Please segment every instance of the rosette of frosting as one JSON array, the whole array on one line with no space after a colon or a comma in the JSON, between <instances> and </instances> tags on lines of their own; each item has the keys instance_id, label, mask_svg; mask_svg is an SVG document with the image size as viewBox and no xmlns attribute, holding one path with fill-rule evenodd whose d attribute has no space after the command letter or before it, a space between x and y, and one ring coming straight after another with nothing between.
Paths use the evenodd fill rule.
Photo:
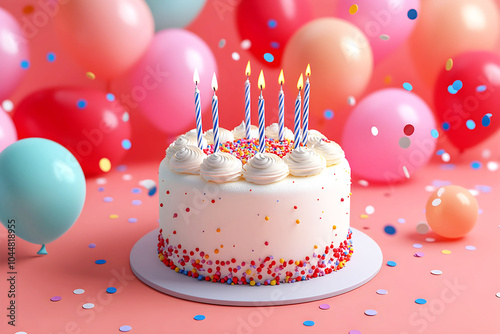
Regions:
<instances>
[{"instance_id":1,"label":"rosette of frosting","mask_svg":"<svg viewBox=\"0 0 500 334\"><path fill-rule=\"evenodd\" d=\"M175 154L177 152L184 147L188 145L192 145L195 146L197 145L196 140L196 138L194 141L190 138L185 135L180 135L174 142L170 144L166 151L166 158L169 163L171 159Z\"/></svg>"},{"instance_id":2,"label":"rosette of frosting","mask_svg":"<svg viewBox=\"0 0 500 334\"><path fill-rule=\"evenodd\" d=\"M246 136L245 127L245 123L243 120L242 123L233 129L232 132L235 140L244 139ZM250 133L252 138L258 138L259 136L258 127L254 125L251 125L250 129Z\"/></svg>"},{"instance_id":3,"label":"rosette of frosting","mask_svg":"<svg viewBox=\"0 0 500 334\"><path fill-rule=\"evenodd\" d=\"M287 177L289 173L289 169L282 159L276 155L271 153L256 153L243 167L243 177L249 182L257 184L268 184L279 181Z\"/></svg>"},{"instance_id":4,"label":"rosette of frosting","mask_svg":"<svg viewBox=\"0 0 500 334\"><path fill-rule=\"evenodd\" d=\"M220 183L236 181L241 177L242 173L242 162L234 156L228 153L222 152L217 152L206 157L203 161L201 165L200 173L203 179L217 183Z\"/></svg>"},{"instance_id":5,"label":"rosette of frosting","mask_svg":"<svg viewBox=\"0 0 500 334\"><path fill-rule=\"evenodd\" d=\"M338 164L345 156L344 152L340 146L336 142L332 141L324 140L320 140L312 146L312 150L313 150L325 158L327 166Z\"/></svg>"},{"instance_id":6,"label":"rosette of frosting","mask_svg":"<svg viewBox=\"0 0 500 334\"><path fill-rule=\"evenodd\" d=\"M191 145L197 146L197 129L193 129L184 134L184 136L185 136L191 140L192 140L193 144ZM202 136L202 149L204 149L207 147L208 143L203 134Z\"/></svg>"},{"instance_id":7,"label":"rosette of frosting","mask_svg":"<svg viewBox=\"0 0 500 334\"><path fill-rule=\"evenodd\" d=\"M200 174L200 167L203 161L207 156L201 149L196 146L192 145L186 145L174 154L170 161L170 168L175 171L179 173L192 174Z\"/></svg>"},{"instance_id":8,"label":"rosette of frosting","mask_svg":"<svg viewBox=\"0 0 500 334\"><path fill-rule=\"evenodd\" d=\"M231 131L219 127L219 143L222 144L227 142L228 141L234 141L234 137ZM204 135L204 137L207 141L210 144L214 144L214 140L213 129L209 129L211 130L206 131Z\"/></svg>"},{"instance_id":9,"label":"rosette of frosting","mask_svg":"<svg viewBox=\"0 0 500 334\"><path fill-rule=\"evenodd\" d=\"M290 173L295 176L309 176L321 173L326 167L326 162L325 158L313 150L306 147L299 147L293 150L282 159L288 165Z\"/></svg>"},{"instance_id":10,"label":"rosette of frosting","mask_svg":"<svg viewBox=\"0 0 500 334\"><path fill-rule=\"evenodd\" d=\"M279 127L278 123L272 123L272 124L266 127L265 130L265 135L269 138L278 140L279 138ZM294 140L294 136L293 132L289 129L285 127L284 128L284 139Z\"/></svg>"},{"instance_id":11,"label":"rosette of frosting","mask_svg":"<svg viewBox=\"0 0 500 334\"><path fill-rule=\"evenodd\" d=\"M317 130L311 129L312 130L308 130L308 141L307 146L311 147L313 145L322 140L327 140L327 137Z\"/></svg>"}]
</instances>

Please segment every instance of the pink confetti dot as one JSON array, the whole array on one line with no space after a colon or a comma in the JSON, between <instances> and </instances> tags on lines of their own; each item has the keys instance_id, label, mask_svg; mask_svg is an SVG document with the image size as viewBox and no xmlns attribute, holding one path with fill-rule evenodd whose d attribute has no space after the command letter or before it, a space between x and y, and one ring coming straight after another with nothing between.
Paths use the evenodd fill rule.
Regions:
<instances>
[{"instance_id":1,"label":"pink confetti dot","mask_svg":"<svg viewBox=\"0 0 500 334\"><path fill-rule=\"evenodd\" d=\"M323 310L327 310L331 307L330 306L329 304L323 304L319 305L319 308Z\"/></svg>"},{"instance_id":2,"label":"pink confetti dot","mask_svg":"<svg viewBox=\"0 0 500 334\"><path fill-rule=\"evenodd\" d=\"M59 301L63 298L59 296L55 296L49 299L53 302L55 302Z\"/></svg>"},{"instance_id":3,"label":"pink confetti dot","mask_svg":"<svg viewBox=\"0 0 500 334\"><path fill-rule=\"evenodd\" d=\"M422 252L418 252L413 255L416 257L423 257L425 254Z\"/></svg>"}]
</instances>

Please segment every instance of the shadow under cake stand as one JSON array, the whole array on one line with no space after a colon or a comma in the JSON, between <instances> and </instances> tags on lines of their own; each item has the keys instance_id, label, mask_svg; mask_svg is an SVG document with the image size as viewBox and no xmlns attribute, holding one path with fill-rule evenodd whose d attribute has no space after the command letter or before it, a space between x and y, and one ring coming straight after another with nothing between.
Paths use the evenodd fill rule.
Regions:
<instances>
[{"instance_id":1,"label":"shadow under cake stand","mask_svg":"<svg viewBox=\"0 0 500 334\"><path fill-rule=\"evenodd\" d=\"M256 306L281 305L303 303L331 297L348 292L361 286L374 278L381 268L383 260L382 251L376 242L364 233L351 227L354 252L350 260L343 269L324 276L301 282L271 286L232 285L202 281L178 273L166 266L158 259L157 246L158 230L156 229L143 236L133 247L130 254L130 261L131 269L138 278L146 284L155 289L169 295L187 300L211 304L239 306Z\"/></svg>"}]
</instances>

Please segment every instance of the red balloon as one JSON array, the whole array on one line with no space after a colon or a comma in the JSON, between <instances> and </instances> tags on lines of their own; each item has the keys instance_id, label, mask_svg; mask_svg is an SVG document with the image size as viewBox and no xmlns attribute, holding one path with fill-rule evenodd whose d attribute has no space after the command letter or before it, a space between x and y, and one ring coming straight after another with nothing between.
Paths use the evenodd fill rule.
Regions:
<instances>
[{"instance_id":1,"label":"red balloon","mask_svg":"<svg viewBox=\"0 0 500 334\"><path fill-rule=\"evenodd\" d=\"M313 13L310 1L298 0L282 0L278 1L260 0L242 0L237 9L236 20L239 33L242 39L249 39L251 42L250 52L259 59L271 67L278 67L281 62L282 54L288 40L295 31L304 24L313 19ZM265 53L269 53L274 57L274 61L269 62L263 58Z\"/></svg>"},{"instance_id":2,"label":"red balloon","mask_svg":"<svg viewBox=\"0 0 500 334\"><path fill-rule=\"evenodd\" d=\"M487 51L474 51L461 54L453 58L453 65L450 71L443 68L436 82L434 93L434 99L435 111L438 121L452 144L461 150L469 148L479 144L498 130L500 123L495 115L499 115L498 108L500 104L500 55Z\"/></svg>"},{"instance_id":3,"label":"red balloon","mask_svg":"<svg viewBox=\"0 0 500 334\"><path fill-rule=\"evenodd\" d=\"M100 91L89 89L60 87L40 90L29 95L20 102L15 110L13 118L20 139L30 137L40 137L55 141L67 148L78 160L86 176L91 176L102 172L99 166L101 159L108 158L112 165L119 163L126 151L122 146L122 141L130 139L130 124L123 120L124 108L110 96ZM123 145L128 149L128 145Z\"/></svg>"}]
</instances>

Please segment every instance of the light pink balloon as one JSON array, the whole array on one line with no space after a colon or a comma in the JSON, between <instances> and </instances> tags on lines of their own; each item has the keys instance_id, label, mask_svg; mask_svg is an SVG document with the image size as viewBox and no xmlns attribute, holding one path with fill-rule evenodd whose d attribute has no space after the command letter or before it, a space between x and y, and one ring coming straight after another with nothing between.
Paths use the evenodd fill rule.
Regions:
<instances>
[{"instance_id":1,"label":"light pink balloon","mask_svg":"<svg viewBox=\"0 0 500 334\"><path fill-rule=\"evenodd\" d=\"M346 1L338 1L337 16L350 22L357 26L362 30L369 40L372 50L374 58L374 62L377 63L394 50L408 38L418 21L418 16L413 20L408 17L408 11L413 8L418 12L420 8L420 0L357 0L356 2ZM354 3L358 5L358 11L354 14L349 14L349 9ZM390 36L388 40L384 40L379 36L384 35Z\"/></svg>"},{"instance_id":2,"label":"light pink balloon","mask_svg":"<svg viewBox=\"0 0 500 334\"><path fill-rule=\"evenodd\" d=\"M209 110L213 93L211 86L213 73L217 72L217 65L212 51L202 39L193 33L180 29L168 29L158 32L155 36L145 54L140 60L125 76L114 81L112 89L125 107L137 108L148 118L151 123L164 132L170 135L175 135L179 134L195 124L195 105L194 98L195 84L192 78L196 67L200 76L199 88L201 97L201 107L202 113ZM203 130L211 129L213 124L203 124Z\"/></svg>"},{"instance_id":3,"label":"light pink balloon","mask_svg":"<svg viewBox=\"0 0 500 334\"><path fill-rule=\"evenodd\" d=\"M1 8L0 9L0 93L0 101L8 97L17 87L24 75L26 70L21 67L21 62L24 60L28 61L28 42L24 37L21 29L17 21L8 12Z\"/></svg>"},{"instance_id":4,"label":"light pink balloon","mask_svg":"<svg viewBox=\"0 0 500 334\"><path fill-rule=\"evenodd\" d=\"M10 116L0 107L0 152L2 152L6 147L18 140L16 128Z\"/></svg>"},{"instance_id":5,"label":"light pink balloon","mask_svg":"<svg viewBox=\"0 0 500 334\"><path fill-rule=\"evenodd\" d=\"M436 126L432 111L420 97L403 89L389 88L374 92L366 97L354 107L345 125L342 140L342 146L349 161L354 174L367 180L390 183L401 181L406 178L405 168L410 176L419 168L425 165L434 153L436 140L431 133Z\"/></svg>"}]
</instances>

